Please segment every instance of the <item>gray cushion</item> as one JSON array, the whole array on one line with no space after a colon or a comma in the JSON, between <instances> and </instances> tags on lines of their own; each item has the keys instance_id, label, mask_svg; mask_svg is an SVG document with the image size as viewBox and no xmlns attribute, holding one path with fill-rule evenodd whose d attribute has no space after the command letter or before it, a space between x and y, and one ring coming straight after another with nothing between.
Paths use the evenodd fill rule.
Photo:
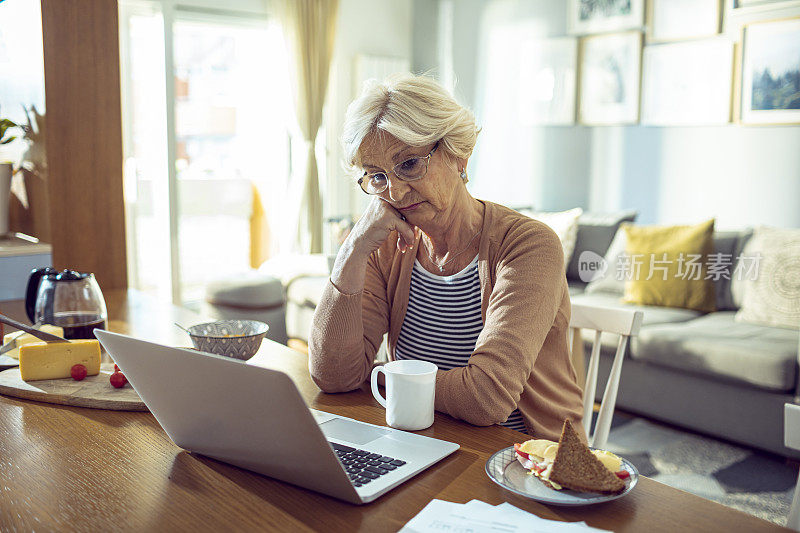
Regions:
<instances>
[{"instance_id":1,"label":"gray cushion","mask_svg":"<svg viewBox=\"0 0 800 533\"><path fill-rule=\"evenodd\" d=\"M574 280L568 279L568 285L569 293L571 297L576 295L581 294L585 291L585 287L589 284L578 280Z\"/></svg>"},{"instance_id":2,"label":"gray cushion","mask_svg":"<svg viewBox=\"0 0 800 533\"><path fill-rule=\"evenodd\" d=\"M743 247L742 242L747 240L752 233L752 230L741 231L717 232L713 234L714 253L725 254L717 259L720 265L725 272L714 280L717 310L723 310L738 309L739 305L734 296L736 288L736 283L731 283L736 263L736 259L741 253ZM623 295L626 281L618 279L619 275L618 254L624 253L626 241L624 232L620 230L610 245L605 258L609 266L604 276L594 280L587 286L586 293L605 293Z\"/></svg>"},{"instance_id":3,"label":"gray cushion","mask_svg":"<svg viewBox=\"0 0 800 533\"><path fill-rule=\"evenodd\" d=\"M738 309L741 307L744 296L744 288L745 284L741 280L737 280L738 275L732 278L730 286L733 304L732 309ZM741 232L734 254L734 272L738 262L736 261L744 251L746 245L752 237L753 233L753 228L749 228Z\"/></svg>"},{"instance_id":4,"label":"gray cushion","mask_svg":"<svg viewBox=\"0 0 800 533\"><path fill-rule=\"evenodd\" d=\"M599 265L593 265L593 268L584 273L584 278L590 280L586 288L586 293L607 293L622 297L625 289L625 278L622 274L625 270L624 265L622 263L625 252L627 241L626 231L620 227L613 239L604 257ZM597 267L602 265L598 271Z\"/></svg>"},{"instance_id":5,"label":"gray cushion","mask_svg":"<svg viewBox=\"0 0 800 533\"><path fill-rule=\"evenodd\" d=\"M712 313L682 324L661 324L643 328L634 343L633 357L665 366L747 383L757 387L773 391L791 391L795 389L798 352L798 331L734 322L734 311Z\"/></svg>"},{"instance_id":6,"label":"gray cushion","mask_svg":"<svg viewBox=\"0 0 800 533\"><path fill-rule=\"evenodd\" d=\"M293 280L287 289L287 300L292 303L297 305L314 309L318 304L329 279L328 276L305 276Z\"/></svg>"},{"instance_id":7,"label":"gray cushion","mask_svg":"<svg viewBox=\"0 0 800 533\"><path fill-rule=\"evenodd\" d=\"M606 293L586 293L578 295L571 296L571 303L576 304L581 304L601 307L630 309L643 311L643 327L656 324L672 324L686 322L701 316L701 313L693 310L655 306L637 305L622 303L619 296ZM619 336L605 333L601 337L601 346L604 353L615 354ZM581 330L583 340L590 345L594 340L594 330ZM628 349L630 353L636 349L636 345L632 342Z\"/></svg>"},{"instance_id":8,"label":"gray cushion","mask_svg":"<svg viewBox=\"0 0 800 533\"><path fill-rule=\"evenodd\" d=\"M316 308L329 279L327 275L309 275L293 278L287 288L286 328L289 338L296 338L308 342L312 319Z\"/></svg>"},{"instance_id":9,"label":"gray cushion","mask_svg":"<svg viewBox=\"0 0 800 533\"><path fill-rule=\"evenodd\" d=\"M716 306L717 310L725 310L736 309L731 291L731 282L730 278L733 272L736 251L741 232L715 232L713 236L714 254L727 254L724 256L720 257L720 263L726 271L725 275L720 277L714 281L716 296Z\"/></svg>"},{"instance_id":10,"label":"gray cushion","mask_svg":"<svg viewBox=\"0 0 800 533\"><path fill-rule=\"evenodd\" d=\"M618 296L606 293L586 293L574 296L571 300L573 304L581 304L619 309L630 309L643 311L643 326L655 324L684 322L693 319L702 315L700 312L688 309L623 303Z\"/></svg>"},{"instance_id":11,"label":"gray cushion","mask_svg":"<svg viewBox=\"0 0 800 533\"><path fill-rule=\"evenodd\" d=\"M284 301L283 287L279 279L256 272L251 272L232 277L213 281L206 286L205 297L206 302L213 304L219 304L252 309L273 307L282 305Z\"/></svg>"},{"instance_id":12,"label":"gray cushion","mask_svg":"<svg viewBox=\"0 0 800 533\"><path fill-rule=\"evenodd\" d=\"M567 279L580 280L579 273L579 262L581 253L588 250L594 252L601 257L605 255L621 223L626 221L633 222L637 215L637 211L625 211L617 213L608 214L590 213L583 213L578 220L578 229L575 247L570 261L567 268Z\"/></svg>"}]
</instances>

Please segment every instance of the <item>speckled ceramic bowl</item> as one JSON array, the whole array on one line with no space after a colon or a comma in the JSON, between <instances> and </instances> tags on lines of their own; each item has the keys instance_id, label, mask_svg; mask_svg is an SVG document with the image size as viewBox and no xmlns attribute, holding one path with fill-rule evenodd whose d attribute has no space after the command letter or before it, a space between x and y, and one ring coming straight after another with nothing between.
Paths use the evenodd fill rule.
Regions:
<instances>
[{"instance_id":1,"label":"speckled ceramic bowl","mask_svg":"<svg viewBox=\"0 0 800 533\"><path fill-rule=\"evenodd\" d=\"M251 320L224 320L194 325L187 329L195 348L199 350L242 360L248 360L258 351L269 326L262 322Z\"/></svg>"}]
</instances>

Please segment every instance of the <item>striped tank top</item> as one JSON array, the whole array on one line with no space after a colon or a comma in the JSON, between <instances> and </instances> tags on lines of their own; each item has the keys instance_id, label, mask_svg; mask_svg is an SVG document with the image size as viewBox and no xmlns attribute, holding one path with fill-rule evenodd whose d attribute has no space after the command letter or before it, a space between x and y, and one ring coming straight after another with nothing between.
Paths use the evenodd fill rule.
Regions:
<instances>
[{"instance_id":1,"label":"striped tank top","mask_svg":"<svg viewBox=\"0 0 800 533\"><path fill-rule=\"evenodd\" d=\"M427 271L417 260L412 271L408 306L395 348L396 359L415 359L433 362L441 371L465 366L475 348L478 337L483 328L481 312L481 290L478 269L478 255L459 273L449 276L438 276ZM520 412L516 408L502 425L521 432L527 432Z\"/></svg>"}]
</instances>

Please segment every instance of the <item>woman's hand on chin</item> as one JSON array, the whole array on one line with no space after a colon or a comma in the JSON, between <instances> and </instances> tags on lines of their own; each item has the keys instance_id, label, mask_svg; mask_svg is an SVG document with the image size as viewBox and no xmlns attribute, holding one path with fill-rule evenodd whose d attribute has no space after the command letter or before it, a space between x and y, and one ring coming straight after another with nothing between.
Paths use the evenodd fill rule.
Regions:
<instances>
[{"instance_id":1,"label":"woman's hand on chin","mask_svg":"<svg viewBox=\"0 0 800 533\"><path fill-rule=\"evenodd\" d=\"M362 216L356 224L338 253L331 275L330 280L339 291L345 294L353 295L359 293L364 287L366 263L370 255L384 243L392 232L396 230L399 234L397 246L401 252L413 245L415 238L414 227L404 220L398 211L389 204L378 197L374 197Z\"/></svg>"},{"instance_id":2,"label":"woman's hand on chin","mask_svg":"<svg viewBox=\"0 0 800 533\"><path fill-rule=\"evenodd\" d=\"M362 216L355 225L349 236L352 241L354 249L360 254L368 256L382 245L393 230L398 232L397 248L402 252L413 245L415 238L414 227L403 219L401 214L387 202L375 195Z\"/></svg>"}]
</instances>

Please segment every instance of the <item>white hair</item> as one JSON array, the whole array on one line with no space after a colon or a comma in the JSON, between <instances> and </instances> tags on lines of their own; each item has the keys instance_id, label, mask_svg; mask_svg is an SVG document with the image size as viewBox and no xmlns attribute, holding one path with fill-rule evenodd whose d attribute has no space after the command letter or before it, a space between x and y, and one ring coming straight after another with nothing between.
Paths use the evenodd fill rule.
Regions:
<instances>
[{"instance_id":1,"label":"white hair","mask_svg":"<svg viewBox=\"0 0 800 533\"><path fill-rule=\"evenodd\" d=\"M373 132L387 132L409 146L425 146L440 140L440 145L450 156L466 159L471 155L479 132L472 112L459 104L447 90L431 77L407 73L391 76L381 83L373 79L365 82L362 92L348 107L345 117L342 137L345 167L351 171L358 171L360 164L359 150L366 136Z\"/></svg>"}]
</instances>

